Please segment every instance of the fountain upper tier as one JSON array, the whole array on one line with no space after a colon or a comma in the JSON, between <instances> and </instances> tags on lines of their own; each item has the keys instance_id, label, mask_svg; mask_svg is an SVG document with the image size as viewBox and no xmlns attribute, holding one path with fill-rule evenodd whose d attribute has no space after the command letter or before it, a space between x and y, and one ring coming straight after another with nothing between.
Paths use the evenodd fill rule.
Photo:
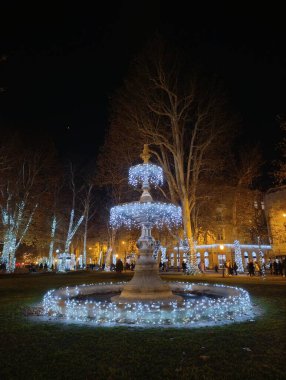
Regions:
<instances>
[{"instance_id":1,"label":"fountain upper tier","mask_svg":"<svg viewBox=\"0 0 286 380\"><path fill-rule=\"evenodd\" d=\"M129 184L135 187L141 186L142 194L138 202L125 203L111 208L110 215L110 223L113 228L118 228L122 226L129 228L141 226L147 224L152 228L153 227L161 228L165 225L171 228L178 227L181 223L182 216L180 207L171 204L159 202L154 202L150 193L150 184L154 185L155 187L163 184L163 173L162 168L156 165L148 163L149 157L150 157L147 145L145 143L143 153L141 156L145 163L131 167L129 171Z\"/></svg>"},{"instance_id":2,"label":"fountain upper tier","mask_svg":"<svg viewBox=\"0 0 286 380\"><path fill-rule=\"evenodd\" d=\"M149 201L147 202L137 202L127 203L116 206L111 209L110 214L110 222L113 228L118 228L122 226L129 228L141 226L147 223L152 227L162 228L165 224L170 228L179 226L181 223L181 208L171 204L162 203L158 202Z\"/></svg>"},{"instance_id":3,"label":"fountain upper tier","mask_svg":"<svg viewBox=\"0 0 286 380\"><path fill-rule=\"evenodd\" d=\"M163 173L162 168L156 165L148 163L145 163L134 166L132 166L129 170L129 184L135 187L137 187L141 185L142 184L151 184L155 186L162 185L163 183Z\"/></svg>"}]
</instances>

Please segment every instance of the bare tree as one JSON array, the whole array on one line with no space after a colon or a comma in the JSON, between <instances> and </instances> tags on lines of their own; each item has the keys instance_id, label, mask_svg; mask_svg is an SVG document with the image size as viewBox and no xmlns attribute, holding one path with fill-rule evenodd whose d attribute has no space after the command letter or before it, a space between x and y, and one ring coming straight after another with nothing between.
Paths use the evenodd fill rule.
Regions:
<instances>
[{"instance_id":1,"label":"bare tree","mask_svg":"<svg viewBox=\"0 0 286 380\"><path fill-rule=\"evenodd\" d=\"M87 243L88 227L88 223L90 220L95 214L92 190L93 190L94 186L93 184L89 184L86 191L85 197L83 201L85 213L84 216L84 224L83 245L83 267L86 268L87 264Z\"/></svg>"},{"instance_id":2,"label":"bare tree","mask_svg":"<svg viewBox=\"0 0 286 380\"><path fill-rule=\"evenodd\" d=\"M53 203L51 219L50 228L50 240L49 244L48 261L48 266L49 270L51 270L53 266L53 259L54 247L56 239L56 232L59 221L58 208L59 197L60 187L59 182L56 182L54 187L53 196Z\"/></svg>"},{"instance_id":3,"label":"bare tree","mask_svg":"<svg viewBox=\"0 0 286 380\"><path fill-rule=\"evenodd\" d=\"M26 236L30 227L36 211L41 202L41 198L46 191L48 186L45 175L48 172L50 163L50 156L48 152L40 149L35 149L34 151L30 151L17 143L13 140L8 150L9 154L7 162L9 162L9 168L1 179L0 190L0 208L2 224L3 244L3 248L1 260L4 264L8 272L13 272L15 268L16 256L16 252Z\"/></svg>"},{"instance_id":4,"label":"bare tree","mask_svg":"<svg viewBox=\"0 0 286 380\"><path fill-rule=\"evenodd\" d=\"M118 125L114 121L106 137L105 143L101 151L97 160L97 168L96 175L94 179L94 184L98 187L104 189L106 208L109 214L110 207L131 199L134 197L134 191L131 190L128 184L128 169L140 156L142 149L142 145L134 143L134 140L136 132L126 133L126 129ZM104 261L106 269L108 270L112 261L112 253L115 252L116 240L117 231L109 226L109 222L105 223L105 228L108 235L108 249L105 256Z\"/></svg>"},{"instance_id":5,"label":"bare tree","mask_svg":"<svg viewBox=\"0 0 286 380\"><path fill-rule=\"evenodd\" d=\"M223 98L216 89L216 83L209 82L205 87L196 79L187 77L186 71L182 72L179 62L175 56L171 56L165 46L156 44L154 48L137 61L134 74L127 82L116 99L115 108L117 115L117 122L128 130L137 129L137 143L144 141L148 143L151 152L159 164L163 167L169 191L163 194L172 201L181 205L183 214L184 236L189 245L189 252L188 269L190 273L197 273L197 268L193 237L194 233L191 220L191 216L197 200L200 181L214 171L219 169L222 147L225 143L231 124L230 120L226 115Z\"/></svg>"},{"instance_id":6,"label":"bare tree","mask_svg":"<svg viewBox=\"0 0 286 380\"><path fill-rule=\"evenodd\" d=\"M69 219L64 246L64 251L62 256L62 260L59 269L61 271L66 271L66 257L69 253L71 244L74 237L78 229L83 221L85 216L86 210L80 210L78 218L76 215L76 203L78 200L78 195L83 189L82 185L80 188L76 187L74 168L71 162L69 164L69 176L70 184L69 182L71 193L71 206L69 214Z\"/></svg>"}]
</instances>

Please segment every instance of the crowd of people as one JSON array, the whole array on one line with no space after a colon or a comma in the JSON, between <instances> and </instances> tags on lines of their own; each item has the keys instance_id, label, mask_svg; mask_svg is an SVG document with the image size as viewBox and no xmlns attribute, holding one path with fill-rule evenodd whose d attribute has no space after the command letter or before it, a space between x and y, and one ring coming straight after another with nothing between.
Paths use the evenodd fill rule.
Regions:
<instances>
[{"instance_id":1,"label":"crowd of people","mask_svg":"<svg viewBox=\"0 0 286 380\"><path fill-rule=\"evenodd\" d=\"M245 273L247 273L250 277L255 276L261 276L267 274L265 273L275 276L281 276L286 277L286 256L282 259L278 258L270 259L261 266L257 260L250 260L247 265ZM223 264L221 270L223 277L238 275L238 264L234 261L226 260ZM117 259L116 264L111 265L110 269L119 273L128 270L135 271L135 262L129 263L128 262L124 265L121 259ZM31 272L44 272L48 270L47 263L41 264L43 263L37 264L32 263L24 266ZM160 272L174 271L174 267L169 267L168 261L161 262L160 260L159 267ZM202 274L206 273L207 269L204 262L202 260L198 265L198 269ZM176 271L187 273L187 262L184 260L181 267L177 267ZM95 265L88 265L87 269L96 270L105 270L105 264L100 267L94 264ZM0 272L6 272L5 264L1 263L0 266ZM217 264L213 267L215 273L219 273L219 268ZM53 265L51 269L52 271L55 269ZM78 270L83 268L74 268Z\"/></svg>"},{"instance_id":2,"label":"crowd of people","mask_svg":"<svg viewBox=\"0 0 286 380\"><path fill-rule=\"evenodd\" d=\"M282 258L284 259L270 259L268 263L268 267L271 275L281 275L285 277L286 275L286 257Z\"/></svg>"},{"instance_id":3,"label":"crowd of people","mask_svg":"<svg viewBox=\"0 0 286 380\"><path fill-rule=\"evenodd\" d=\"M250 277L255 276L260 276L266 273L266 271L272 275L280 275L285 277L286 273L286 258L282 259L283 260L277 259L270 259L267 264L264 263L262 269L257 260L250 260L247 265L247 273ZM230 260L226 260L223 265L222 270L222 275L226 277L238 275L238 266L236 261L231 262ZM116 263L112 269L120 273L124 270L129 270L134 271L135 267L134 263L124 265L121 259L118 259ZM160 260L159 267L160 272L167 272L175 269L170 268L167 261L161 262ZM198 269L202 274L206 273L207 269L203 260L198 265ZM182 261L182 268L178 267L177 271L185 273L187 272L187 265L186 261ZM214 267L214 271L219 274L219 268L217 264Z\"/></svg>"},{"instance_id":4,"label":"crowd of people","mask_svg":"<svg viewBox=\"0 0 286 380\"><path fill-rule=\"evenodd\" d=\"M121 273L123 271L130 271L128 270L134 271L135 267L135 263L133 262L130 263L128 262L124 265L121 259L117 259L115 267L112 269L111 267L111 270L115 270L117 273Z\"/></svg>"},{"instance_id":5,"label":"crowd of people","mask_svg":"<svg viewBox=\"0 0 286 380\"><path fill-rule=\"evenodd\" d=\"M269 259L268 263L263 262L262 266L257 260L250 260L247 265L247 272L250 277L255 276L262 276L267 272L271 275L280 275L284 277L286 276L286 258L281 259ZM238 268L236 262L231 263L228 259L224 264L224 275L227 276L233 275L237 275Z\"/></svg>"},{"instance_id":6,"label":"crowd of people","mask_svg":"<svg viewBox=\"0 0 286 380\"><path fill-rule=\"evenodd\" d=\"M239 274L237 272L238 268L237 263L235 261L231 263L230 260L226 260L226 262L224 263L223 274L226 276L230 276Z\"/></svg>"}]
</instances>

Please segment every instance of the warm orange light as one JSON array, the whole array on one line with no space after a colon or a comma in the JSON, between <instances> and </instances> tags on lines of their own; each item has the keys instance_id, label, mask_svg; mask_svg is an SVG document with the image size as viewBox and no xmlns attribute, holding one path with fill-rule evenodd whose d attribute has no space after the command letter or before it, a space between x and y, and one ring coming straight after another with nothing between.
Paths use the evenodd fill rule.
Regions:
<instances>
[{"instance_id":1,"label":"warm orange light","mask_svg":"<svg viewBox=\"0 0 286 380\"><path fill-rule=\"evenodd\" d=\"M220 247L221 251L222 250L224 249L224 245L221 244Z\"/></svg>"}]
</instances>

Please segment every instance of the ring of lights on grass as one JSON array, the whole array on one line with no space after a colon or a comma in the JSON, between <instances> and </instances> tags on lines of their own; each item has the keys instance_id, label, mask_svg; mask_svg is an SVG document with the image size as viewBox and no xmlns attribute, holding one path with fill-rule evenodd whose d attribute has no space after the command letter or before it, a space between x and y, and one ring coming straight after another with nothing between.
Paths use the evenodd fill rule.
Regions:
<instances>
[{"instance_id":1,"label":"ring of lights on grass","mask_svg":"<svg viewBox=\"0 0 286 380\"><path fill-rule=\"evenodd\" d=\"M44 296L43 303L44 314L53 320L63 320L69 322L82 322L97 326L103 326L107 327L118 326L161 327L184 327L188 328L195 327L217 325L248 320L253 318L252 306L248 292L240 288L221 285L198 284L179 282L170 282L172 291L184 297L182 301L164 302L160 301L120 303L114 303L110 301L110 294L120 293L126 283L106 283L68 287L50 291Z\"/></svg>"}]
</instances>

